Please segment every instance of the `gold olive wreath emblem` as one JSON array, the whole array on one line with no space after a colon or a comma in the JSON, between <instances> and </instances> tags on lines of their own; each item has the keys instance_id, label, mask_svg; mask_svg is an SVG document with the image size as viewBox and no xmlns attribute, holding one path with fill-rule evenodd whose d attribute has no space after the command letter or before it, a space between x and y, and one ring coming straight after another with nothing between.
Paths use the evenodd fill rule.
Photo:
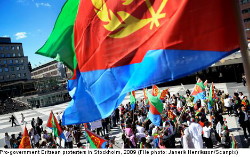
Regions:
<instances>
[{"instance_id":1,"label":"gold olive wreath emblem","mask_svg":"<svg viewBox=\"0 0 250 157\"><path fill-rule=\"evenodd\" d=\"M150 2L150 0L145 0L147 6L150 13L152 17L145 19L139 19L124 11L119 11L115 14L112 10L108 9L107 4L103 1L105 0L91 0L94 7L95 7L95 11L97 15L100 20L107 23L103 25L106 30L111 31L111 32L116 31L114 34L110 34L109 37L116 38L122 38L128 36L137 31L145 26L150 23L150 28L152 31L154 24L157 28L158 27L160 26L159 19L166 17L166 13L162 13L162 11L166 4L168 0L162 0L162 1L157 11L155 11ZM127 5L131 4L134 0L123 0L123 5ZM119 20L121 19L122 21Z\"/></svg>"}]
</instances>

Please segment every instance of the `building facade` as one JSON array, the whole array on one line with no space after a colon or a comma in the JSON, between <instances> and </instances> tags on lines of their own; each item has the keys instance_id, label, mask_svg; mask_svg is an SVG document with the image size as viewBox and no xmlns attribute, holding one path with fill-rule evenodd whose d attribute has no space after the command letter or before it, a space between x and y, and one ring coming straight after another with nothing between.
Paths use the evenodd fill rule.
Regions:
<instances>
[{"instance_id":1,"label":"building facade","mask_svg":"<svg viewBox=\"0 0 250 157\"><path fill-rule=\"evenodd\" d=\"M22 43L12 43L10 38L8 37L0 37L0 83L7 82L22 80L30 80L31 78L30 68L30 64L28 61L28 57L26 56L24 56L23 50Z\"/></svg>"},{"instance_id":2,"label":"building facade","mask_svg":"<svg viewBox=\"0 0 250 157\"><path fill-rule=\"evenodd\" d=\"M242 17L244 24L246 32L247 39L250 39L250 0L240 0L242 15Z\"/></svg>"},{"instance_id":3,"label":"building facade","mask_svg":"<svg viewBox=\"0 0 250 157\"><path fill-rule=\"evenodd\" d=\"M44 64L32 69L31 76L32 79L36 79L52 77L53 77L70 78L72 74L70 73L72 72L61 63L56 61L52 61L45 64Z\"/></svg>"}]
</instances>

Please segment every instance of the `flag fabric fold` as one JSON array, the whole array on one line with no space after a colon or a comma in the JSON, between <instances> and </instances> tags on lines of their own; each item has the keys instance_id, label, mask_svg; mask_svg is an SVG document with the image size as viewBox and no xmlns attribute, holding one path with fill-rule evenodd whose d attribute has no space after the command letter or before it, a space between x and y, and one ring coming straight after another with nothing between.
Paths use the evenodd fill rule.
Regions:
<instances>
[{"instance_id":1,"label":"flag fabric fold","mask_svg":"<svg viewBox=\"0 0 250 157\"><path fill-rule=\"evenodd\" d=\"M63 129L62 131L61 127L58 122L52 111L51 111L50 115L48 119L47 124L46 126L50 128L51 130L52 128L52 135L55 137L60 137L64 139L66 139L63 133Z\"/></svg>"},{"instance_id":2,"label":"flag fabric fold","mask_svg":"<svg viewBox=\"0 0 250 157\"><path fill-rule=\"evenodd\" d=\"M239 46L238 35L234 13L229 11L234 9L233 0L205 0L199 1L187 0L179 1L171 0L153 1L155 2L141 0L125 5L121 2L113 3L113 1L99 0L92 0L88 1L80 0L67 0L56 22L53 30L47 42L35 53L57 59L69 67L74 73L74 77L68 83L70 93L72 100L64 112L62 120L63 125L76 124L90 122L108 117L121 103L125 97L127 93L153 85L177 79L191 74L207 67L238 50ZM161 15L156 14L152 14L152 9Z\"/></svg>"},{"instance_id":3,"label":"flag fabric fold","mask_svg":"<svg viewBox=\"0 0 250 157\"><path fill-rule=\"evenodd\" d=\"M28 148L33 148L31 146L30 139L27 128L25 127L27 126L25 126L21 141L19 145L19 148L27 149Z\"/></svg>"},{"instance_id":4,"label":"flag fabric fold","mask_svg":"<svg viewBox=\"0 0 250 157\"><path fill-rule=\"evenodd\" d=\"M106 146L107 140L104 139L100 137L94 133L89 130L85 128L86 135L88 140L90 144L90 148L106 148Z\"/></svg>"}]
</instances>

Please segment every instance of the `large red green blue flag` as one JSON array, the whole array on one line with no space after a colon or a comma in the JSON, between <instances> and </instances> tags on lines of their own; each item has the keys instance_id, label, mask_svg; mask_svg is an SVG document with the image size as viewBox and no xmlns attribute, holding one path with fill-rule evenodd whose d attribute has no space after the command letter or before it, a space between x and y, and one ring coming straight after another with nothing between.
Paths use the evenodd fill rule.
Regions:
<instances>
[{"instance_id":1,"label":"large red green blue flag","mask_svg":"<svg viewBox=\"0 0 250 157\"><path fill-rule=\"evenodd\" d=\"M61 138L65 139L65 135L64 137L63 131L57 120L52 111L51 111L50 115L48 119L47 124L46 126L52 129L52 135L55 137L61 137Z\"/></svg>"},{"instance_id":2,"label":"large red green blue flag","mask_svg":"<svg viewBox=\"0 0 250 157\"><path fill-rule=\"evenodd\" d=\"M85 129L86 135L90 145L90 148L106 148L107 140L104 139L100 137L94 133L87 129Z\"/></svg>"},{"instance_id":3,"label":"large red green blue flag","mask_svg":"<svg viewBox=\"0 0 250 157\"><path fill-rule=\"evenodd\" d=\"M64 125L84 123L93 121L107 117L121 104L127 93L153 85L177 79L188 75L207 67L238 50L239 46L238 35L234 10L233 0L139 0L114 1L102 0L67 0L60 13L51 34L46 42L36 53L53 58L64 63L74 72L74 76L68 83L68 88L72 97L71 103L64 112L62 120Z\"/></svg>"}]
</instances>

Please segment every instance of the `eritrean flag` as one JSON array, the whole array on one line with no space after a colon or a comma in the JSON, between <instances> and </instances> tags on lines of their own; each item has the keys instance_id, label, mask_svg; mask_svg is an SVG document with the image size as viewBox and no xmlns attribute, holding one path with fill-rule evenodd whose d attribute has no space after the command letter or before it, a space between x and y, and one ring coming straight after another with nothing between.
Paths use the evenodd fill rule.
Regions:
<instances>
[{"instance_id":1,"label":"eritrean flag","mask_svg":"<svg viewBox=\"0 0 250 157\"><path fill-rule=\"evenodd\" d=\"M36 53L53 58L64 63L70 69L74 72L74 76L68 83L68 89L73 100L64 112L62 120L63 125L86 123L108 117L121 103L129 92L180 78L191 74L207 67L238 50L239 46L238 34L234 9L234 0L153 0L129 0L125 1L91 0L67 0L60 13L51 34L45 44Z\"/></svg>"},{"instance_id":2,"label":"eritrean flag","mask_svg":"<svg viewBox=\"0 0 250 157\"><path fill-rule=\"evenodd\" d=\"M208 105L208 110L211 110L213 107L215 103L214 100L215 96L214 89L213 81L210 87L210 90L208 100L209 100Z\"/></svg>"},{"instance_id":3,"label":"eritrean flag","mask_svg":"<svg viewBox=\"0 0 250 157\"><path fill-rule=\"evenodd\" d=\"M158 87L155 85L153 85L152 88L152 95L154 96L158 96L159 92L160 92Z\"/></svg>"},{"instance_id":4,"label":"eritrean flag","mask_svg":"<svg viewBox=\"0 0 250 157\"><path fill-rule=\"evenodd\" d=\"M163 90L160 95L160 99L163 100L164 100L166 96L169 92L169 88L164 90Z\"/></svg>"},{"instance_id":5,"label":"eritrean flag","mask_svg":"<svg viewBox=\"0 0 250 157\"><path fill-rule=\"evenodd\" d=\"M143 92L145 103L145 105L148 105L148 100L147 93L147 89L145 88L143 88Z\"/></svg>"},{"instance_id":6,"label":"eritrean flag","mask_svg":"<svg viewBox=\"0 0 250 157\"><path fill-rule=\"evenodd\" d=\"M87 129L85 129L86 135L88 140L90 144L90 148L106 148L106 146L107 140L104 139L100 137L94 133Z\"/></svg>"},{"instance_id":7,"label":"eritrean flag","mask_svg":"<svg viewBox=\"0 0 250 157\"><path fill-rule=\"evenodd\" d=\"M135 95L135 91L132 91L130 94L130 105L131 109L129 110L134 110L135 108L136 100Z\"/></svg>"},{"instance_id":8,"label":"eritrean flag","mask_svg":"<svg viewBox=\"0 0 250 157\"><path fill-rule=\"evenodd\" d=\"M202 100L206 99L205 94L205 87L201 79L198 79L196 84L195 85L195 86L191 94L194 98L193 102L196 103L196 101L200 99Z\"/></svg>"},{"instance_id":9,"label":"eritrean flag","mask_svg":"<svg viewBox=\"0 0 250 157\"><path fill-rule=\"evenodd\" d=\"M55 137L60 137L64 139L65 139L65 137L63 133L63 129L62 131L61 127L58 122L52 111L51 112L49 118L47 122L47 128L48 126L51 130L52 128L52 135Z\"/></svg>"},{"instance_id":10,"label":"eritrean flag","mask_svg":"<svg viewBox=\"0 0 250 157\"><path fill-rule=\"evenodd\" d=\"M160 126L161 122L161 114L163 110L163 104L161 100L160 101L159 97L151 95L150 93L147 93L148 98L150 107L149 108L148 117L154 125L159 126Z\"/></svg>"},{"instance_id":11,"label":"eritrean flag","mask_svg":"<svg viewBox=\"0 0 250 157\"><path fill-rule=\"evenodd\" d=\"M25 126L21 141L19 145L19 148L25 148L23 149L31 148L30 138L28 132L27 128L25 127L27 126Z\"/></svg>"}]
</instances>

